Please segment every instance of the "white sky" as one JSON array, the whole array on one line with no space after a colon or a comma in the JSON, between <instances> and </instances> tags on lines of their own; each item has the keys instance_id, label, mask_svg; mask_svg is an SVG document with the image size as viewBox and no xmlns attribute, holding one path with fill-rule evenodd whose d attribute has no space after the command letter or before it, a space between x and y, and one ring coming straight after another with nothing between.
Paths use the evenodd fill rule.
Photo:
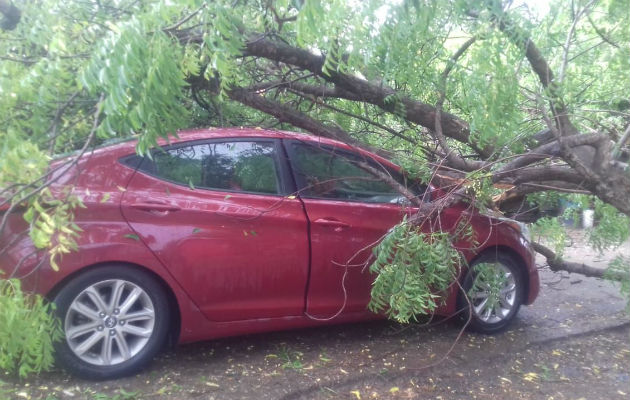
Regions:
<instances>
[{"instance_id":1,"label":"white sky","mask_svg":"<svg viewBox=\"0 0 630 400\"><path fill-rule=\"evenodd\" d=\"M522 6L526 6L531 12L539 18L545 15L549 12L549 6L550 0L515 0L512 5L511 8Z\"/></svg>"},{"instance_id":2,"label":"white sky","mask_svg":"<svg viewBox=\"0 0 630 400\"><path fill-rule=\"evenodd\" d=\"M514 8L524 6L528 8L537 18L541 18L549 12L549 4L551 0L514 0L510 8ZM403 0L385 0L383 6L376 10L376 15L379 22L381 24L385 21L390 4L399 4ZM350 0L351 2L357 0Z\"/></svg>"}]
</instances>

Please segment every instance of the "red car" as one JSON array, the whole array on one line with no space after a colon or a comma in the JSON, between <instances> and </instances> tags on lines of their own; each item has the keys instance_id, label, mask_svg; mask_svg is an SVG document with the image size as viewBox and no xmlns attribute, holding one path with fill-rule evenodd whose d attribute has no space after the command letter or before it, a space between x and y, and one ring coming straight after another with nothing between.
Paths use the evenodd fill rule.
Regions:
<instances>
[{"instance_id":1,"label":"red car","mask_svg":"<svg viewBox=\"0 0 630 400\"><path fill-rule=\"evenodd\" d=\"M77 209L75 219L83 231L78 241L79 250L63 256L58 273L45 263L31 274L39 259L27 235L14 239L28 227L19 212L11 217L1 239L0 249L13 240L11 250L2 253L0 267L5 271L23 278L24 286L55 301L65 334L57 349L57 359L74 374L93 379L113 378L136 372L170 341L182 343L249 333L382 318L366 309L374 276L364 268L343 267L352 259L353 266L367 261L374 243L414 208L402 201L399 193L368 169L357 167L357 160L381 169L427 201L441 190L407 182L399 167L378 156L335 141L286 132L236 128L187 131L152 152L152 157L136 156L134 140L109 146L86 155L63 176L54 176L56 186L72 183L86 207ZM469 265L488 264L504 279L500 292L471 291L473 329L490 333L505 328L522 304L531 304L539 292L539 280L530 245L516 224L478 214L459 204L441 212L442 229L450 230L465 213L482 245L460 251ZM442 315L453 315L466 301L453 284L445 304L437 312ZM471 287L472 268L461 276L464 288Z\"/></svg>"}]
</instances>

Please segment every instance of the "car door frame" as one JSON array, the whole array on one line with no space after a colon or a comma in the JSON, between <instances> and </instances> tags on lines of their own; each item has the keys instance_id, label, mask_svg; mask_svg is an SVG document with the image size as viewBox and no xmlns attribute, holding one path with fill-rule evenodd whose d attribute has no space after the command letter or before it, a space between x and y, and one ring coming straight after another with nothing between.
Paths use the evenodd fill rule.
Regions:
<instances>
[{"instance_id":1,"label":"car door frame","mask_svg":"<svg viewBox=\"0 0 630 400\"><path fill-rule=\"evenodd\" d=\"M328 234L343 238L344 230L352 230L353 226L345 224L343 220L334 219L330 221L329 233L324 229L322 235L318 235L317 216L309 215L309 207L315 206L320 209L324 207L344 209L349 209L353 207L363 207L366 212L372 212L378 215L377 224L387 220L389 224L381 227L383 235L392 226L401 220L404 215L409 215L417 209L409 205L380 202L369 202L353 199L338 199L327 197L305 196L299 193L308 184L299 176L294 160L296 153L293 144L301 144L331 151L336 154L352 156L360 158L371 164L376 163L390 172L394 171L401 173L394 164L376 159L369 154L349 148L342 144L321 143L309 140L285 139L283 143L289 159L292 174L297 190L295 195L302 200L309 227L309 239L311 256L309 261L310 267L308 286L306 293L306 315L317 318L330 318L341 314L367 311L366 307L370 297L368 293L374 278L364 266L360 270L354 265L346 265L344 274L338 273L332 268L322 267L321 262L326 260L317 260L319 248L317 237L322 237ZM343 305L339 300L339 289L334 294L331 288L338 279L343 290ZM335 282L329 282L331 287L326 287L326 279L335 280ZM367 230L375 231L374 226ZM337 264L335 260L331 259L332 264ZM319 273L327 275L322 278ZM363 229L363 233L370 233ZM371 248L366 249L371 253ZM324 251L330 250L324 247Z\"/></svg>"}]
</instances>

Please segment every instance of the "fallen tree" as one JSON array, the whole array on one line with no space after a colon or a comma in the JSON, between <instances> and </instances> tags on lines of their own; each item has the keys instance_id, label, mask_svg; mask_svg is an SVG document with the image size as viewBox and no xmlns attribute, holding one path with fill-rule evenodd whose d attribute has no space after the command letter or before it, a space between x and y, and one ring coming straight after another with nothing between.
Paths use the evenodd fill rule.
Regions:
<instances>
[{"instance_id":1,"label":"fallen tree","mask_svg":"<svg viewBox=\"0 0 630 400\"><path fill-rule=\"evenodd\" d=\"M464 3L404 1L394 4L370 1L355 5L333 1L239 1L187 2L169 5L131 2L46 2L16 6L10 1L0 1L3 36L2 52L3 122L2 203L10 209L32 201L45 187L47 156L99 143L108 138L140 134L139 152L146 151L158 137L191 125L251 125L296 129L366 147L398 159L410 172L447 189L450 198L421 212L416 221L455 201L465 200L478 207L498 209L518 220L536 221L546 196L569 196L571 202L597 207L598 217L609 222L594 229L594 242L612 247L626 239L630 202L630 178L627 153L630 134L627 51L630 25L620 3L600 4L593 1L552 5L546 14L494 0ZM539 244L535 246L553 269L598 276L601 271L561 260L555 252ZM39 11L43 4L54 16L44 18ZM56 250L52 234L47 247ZM609 276L620 280L627 275L614 273Z\"/></svg>"}]
</instances>

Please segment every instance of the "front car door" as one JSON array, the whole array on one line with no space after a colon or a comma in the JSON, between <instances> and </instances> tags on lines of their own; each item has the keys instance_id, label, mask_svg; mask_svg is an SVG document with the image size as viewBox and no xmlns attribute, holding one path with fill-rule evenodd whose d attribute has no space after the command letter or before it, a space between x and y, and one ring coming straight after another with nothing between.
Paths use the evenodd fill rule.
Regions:
<instances>
[{"instance_id":1,"label":"front car door","mask_svg":"<svg viewBox=\"0 0 630 400\"><path fill-rule=\"evenodd\" d=\"M153 152L152 159L133 156L123 162L130 164L141 162L122 197L122 211L134 232L129 235L130 240L142 240L171 272L201 310L211 321L224 321L302 315L308 270L308 245L307 222L301 202L293 196L286 196L294 189L288 186L286 160L278 155L283 153L280 141L275 139L217 139L176 144Z\"/></svg>"},{"instance_id":2,"label":"front car door","mask_svg":"<svg viewBox=\"0 0 630 400\"><path fill-rule=\"evenodd\" d=\"M310 226L311 256L311 271L307 295L307 311L309 315L320 318L329 318L341 312L358 312L366 310L374 277L368 272L373 246L396 224L406 215L414 211L407 205L399 193L372 172L360 166L364 163L388 173L402 184L406 184L402 175L393 169L379 164L371 158L343 149L321 145L311 142L285 141L290 156L292 168L299 190L299 196L304 203ZM411 187L412 191L418 194L424 189Z\"/></svg>"}]
</instances>

